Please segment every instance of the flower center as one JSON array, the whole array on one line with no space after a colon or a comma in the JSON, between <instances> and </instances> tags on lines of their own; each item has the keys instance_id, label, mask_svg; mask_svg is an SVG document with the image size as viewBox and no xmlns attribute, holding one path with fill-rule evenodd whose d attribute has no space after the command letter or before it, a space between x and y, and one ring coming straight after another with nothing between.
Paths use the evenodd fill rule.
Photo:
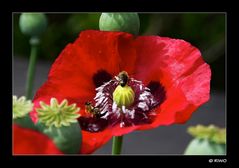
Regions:
<instances>
[{"instance_id":1,"label":"flower center","mask_svg":"<svg viewBox=\"0 0 239 168\"><path fill-rule=\"evenodd\" d=\"M157 114L154 109L165 100L165 92L163 88L160 83L156 83L153 92L140 81L133 79L128 76L127 72L123 71L119 75L114 77L114 78L100 86L96 89L96 95L94 99L95 106L90 102L86 102L85 107L85 111L88 112L89 116L82 116L78 119L83 130L86 130L92 132L98 132L103 130L109 126L114 126L118 124L121 127L126 127L143 124L148 124L152 122Z\"/></svg>"},{"instance_id":2,"label":"flower center","mask_svg":"<svg viewBox=\"0 0 239 168\"><path fill-rule=\"evenodd\" d=\"M130 86L127 85L122 87L121 85L118 85L113 93L113 101L116 102L117 106L121 108L123 106L128 107L133 104L135 96L135 94L133 90Z\"/></svg>"}]
</instances>

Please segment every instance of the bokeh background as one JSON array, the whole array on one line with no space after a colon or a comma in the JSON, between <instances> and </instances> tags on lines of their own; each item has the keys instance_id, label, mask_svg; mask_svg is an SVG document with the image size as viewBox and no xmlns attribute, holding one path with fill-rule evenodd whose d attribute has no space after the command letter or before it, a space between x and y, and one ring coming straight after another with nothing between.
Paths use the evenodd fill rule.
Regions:
<instances>
[{"instance_id":1,"label":"bokeh background","mask_svg":"<svg viewBox=\"0 0 239 168\"><path fill-rule=\"evenodd\" d=\"M212 124L221 127L226 127L226 117L225 80L225 49L226 13L139 13L140 21L140 35L156 35L169 37L183 39L200 49L203 57L210 66L212 71L211 90L211 96L210 101L203 105L194 113L189 121L182 125L162 126L155 129L144 131L136 131L124 136L124 141L122 153L125 154L177 154L183 154L186 147L192 138L187 132L187 127L194 125L201 124L207 125ZM89 29L99 30L98 24L99 18L101 13L46 13L48 20L48 27L41 39L41 44L38 56L34 88L34 94L47 78L47 75L51 65L67 44L74 41L78 36L81 31ZM13 13L13 94L19 96L25 95L25 85L30 51L29 38L21 33L19 27L19 19L20 13ZM110 140L107 144L95 152L95 154L111 154L111 142Z\"/></svg>"}]
</instances>

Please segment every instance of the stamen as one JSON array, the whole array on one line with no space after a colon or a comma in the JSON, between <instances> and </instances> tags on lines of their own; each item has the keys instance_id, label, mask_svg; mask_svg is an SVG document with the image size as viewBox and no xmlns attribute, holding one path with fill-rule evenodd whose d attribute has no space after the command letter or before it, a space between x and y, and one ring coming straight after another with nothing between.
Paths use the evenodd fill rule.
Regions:
<instances>
[{"instance_id":1,"label":"stamen","mask_svg":"<svg viewBox=\"0 0 239 168\"><path fill-rule=\"evenodd\" d=\"M152 122L157 112L153 110L164 101L165 96L165 92L163 87L158 83L154 82L153 92L140 81L134 79L124 75L128 73L123 72L116 76L111 80L103 84L96 89L96 95L94 99L95 105L92 105L92 110L97 108L99 110L97 114L92 111L91 117L80 117L80 122L82 129L92 132L96 132L104 130L106 127L113 126L117 124L121 127L125 127L142 124L147 124ZM160 95L153 95L155 91ZM150 87L153 85L151 83Z\"/></svg>"}]
</instances>

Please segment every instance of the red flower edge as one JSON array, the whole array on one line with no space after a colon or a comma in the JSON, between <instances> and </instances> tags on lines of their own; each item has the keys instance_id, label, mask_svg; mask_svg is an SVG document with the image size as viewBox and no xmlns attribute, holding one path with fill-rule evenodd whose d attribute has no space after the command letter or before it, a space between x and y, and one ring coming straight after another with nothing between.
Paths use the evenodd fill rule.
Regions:
<instances>
[{"instance_id":1,"label":"red flower edge","mask_svg":"<svg viewBox=\"0 0 239 168\"><path fill-rule=\"evenodd\" d=\"M28 154L26 155L45 154L63 154L55 145L51 139L50 139L45 135L36 131L26 128L22 128L22 127L15 124L13 126L13 153L17 155Z\"/></svg>"}]
</instances>

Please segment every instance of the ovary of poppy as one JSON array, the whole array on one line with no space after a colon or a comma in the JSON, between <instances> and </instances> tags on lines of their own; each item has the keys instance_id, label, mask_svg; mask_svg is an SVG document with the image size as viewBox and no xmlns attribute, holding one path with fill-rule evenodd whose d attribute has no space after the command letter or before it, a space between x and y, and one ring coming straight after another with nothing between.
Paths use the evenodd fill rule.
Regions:
<instances>
[{"instance_id":1,"label":"ovary of poppy","mask_svg":"<svg viewBox=\"0 0 239 168\"><path fill-rule=\"evenodd\" d=\"M72 103L76 103L81 108L79 121L82 127L82 142L81 153L91 153L106 143L113 136L119 136L135 130L141 130L154 128L163 125L169 125L177 123L183 123L187 121L198 107L209 100L211 72L209 65L205 63L199 50L184 40L172 39L167 37L151 36L140 36L136 37L130 34L122 32L111 32L91 30L81 32L75 42L66 46L52 66L47 80L37 92L34 98L35 107L37 107L40 101L48 101L52 97L59 99L66 99ZM142 101L138 97L146 96L142 103L138 102L134 103L130 107L123 108L125 113L119 113L120 117L115 116L112 109L117 107L110 100L113 90L118 85L116 77L122 71L126 71L129 75L129 85L135 89L136 96L135 101ZM85 110L85 103L89 101L96 103L103 100L96 99L97 92L99 96L99 90L102 91L101 95L105 95L107 100L111 103L108 109L105 111L106 115L99 118L89 115ZM35 109L31 114L36 121L37 119ZM106 106L96 105L101 109ZM135 112L136 116L127 114L131 114ZM146 116L146 121L141 117ZM150 98L150 102L146 101ZM127 111L127 108L131 109Z\"/></svg>"}]
</instances>

